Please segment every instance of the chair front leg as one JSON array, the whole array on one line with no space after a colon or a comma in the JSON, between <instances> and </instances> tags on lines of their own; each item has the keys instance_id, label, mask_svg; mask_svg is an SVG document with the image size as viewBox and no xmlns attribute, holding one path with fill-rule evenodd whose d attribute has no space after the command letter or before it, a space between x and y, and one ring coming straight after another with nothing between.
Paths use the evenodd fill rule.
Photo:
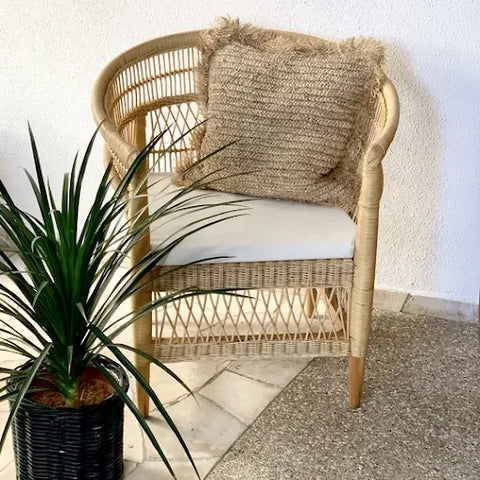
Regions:
<instances>
[{"instance_id":1,"label":"chair front leg","mask_svg":"<svg viewBox=\"0 0 480 480\"><path fill-rule=\"evenodd\" d=\"M357 295L352 291L352 302L350 311L351 331L351 352L349 360L349 393L350 407L355 409L360 407L362 398L363 390L365 366L369 343L371 318L372 314L373 292L373 283L370 291L357 292ZM363 302L358 302L359 296L363 298Z\"/></svg>"},{"instance_id":2,"label":"chair front leg","mask_svg":"<svg viewBox=\"0 0 480 480\"><path fill-rule=\"evenodd\" d=\"M354 271L350 310L350 345L351 351L349 365L349 386L350 406L357 409L360 405L362 396L365 362L368 350L372 312L376 259L379 209L379 204L383 187L383 174L381 162L376 155L384 154L384 151L373 151L371 155L366 158L363 167L362 180L357 221L357 229L354 256Z\"/></svg>"},{"instance_id":3,"label":"chair front leg","mask_svg":"<svg viewBox=\"0 0 480 480\"><path fill-rule=\"evenodd\" d=\"M146 162L138 171L130 186L130 192L133 192L133 196L130 200L129 213L131 228L145 220L148 214L148 193L146 181L147 167ZM152 355L152 312L145 314L133 324L133 346ZM138 241L130 253L130 259L132 267L138 264L151 250L149 230ZM132 143L141 150L146 144L146 120L144 115L134 119L132 135ZM137 393L137 407L145 419L149 416L149 396L137 381L136 387ZM134 312L140 310L146 305L150 304L152 300L152 292L146 288L132 297L132 307ZM134 354L134 364L146 381L150 384L150 362L140 355Z\"/></svg>"},{"instance_id":4,"label":"chair front leg","mask_svg":"<svg viewBox=\"0 0 480 480\"><path fill-rule=\"evenodd\" d=\"M362 395L363 391L364 375L365 361L365 357L356 357L351 355L349 359L349 399L350 407L353 409L359 408L361 404Z\"/></svg>"},{"instance_id":5,"label":"chair front leg","mask_svg":"<svg viewBox=\"0 0 480 480\"><path fill-rule=\"evenodd\" d=\"M140 319L133 324L133 341L134 347L146 352L152 355L152 312L146 314ZM136 394L137 406L143 417L148 419L149 413L149 398L146 392L137 381L136 384ZM134 354L134 365L146 381L150 384L150 362L141 355ZM132 300L134 310L142 307L151 301L151 293L136 293Z\"/></svg>"}]
</instances>

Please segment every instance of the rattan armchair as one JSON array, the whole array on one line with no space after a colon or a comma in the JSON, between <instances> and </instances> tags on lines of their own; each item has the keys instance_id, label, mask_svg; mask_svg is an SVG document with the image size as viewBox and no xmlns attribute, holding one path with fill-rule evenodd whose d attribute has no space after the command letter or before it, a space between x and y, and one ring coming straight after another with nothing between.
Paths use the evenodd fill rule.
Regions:
<instances>
[{"instance_id":1,"label":"rattan armchair","mask_svg":"<svg viewBox=\"0 0 480 480\"><path fill-rule=\"evenodd\" d=\"M349 258L287 259L271 261L232 262L228 261L190 265L165 276L172 266L159 265L152 279L152 289L137 295L133 302L143 304L156 295L193 285L204 288L241 288L249 292L247 297L209 295L184 301L145 317L134 325L134 345L151 352L163 362L196 359L203 356L237 358L246 356L275 357L287 355L318 356L349 356L349 391L351 407L358 407L361 401L365 360L368 349L375 271L379 205L383 185L382 160L395 134L399 116L398 98L392 83L386 80L378 99L375 120L372 124L367 152L360 168L362 179L361 193L355 217L354 252ZM105 140L104 159L106 164L113 161L115 181L121 178L128 166L148 140L167 126L175 124L169 135L152 153L151 161L160 161L159 169L166 172L173 170L177 161L190 148L188 138L171 146L171 141L199 122L193 70L199 58L199 31L158 38L130 49L112 61L101 73L94 87L92 108L95 119ZM134 252L132 262L141 258L151 249L150 238L145 237ZM148 416L148 399L142 390L137 391L137 403L144 415ZM144 358L137 356L134 362L148 380L150 365ZM131 212L132 218L147 205L147 198L138 198L132 204ZM133 191L140 185L132 185ZM285 35L297 34L278 32Z\"/></svg>"}]
</instances>

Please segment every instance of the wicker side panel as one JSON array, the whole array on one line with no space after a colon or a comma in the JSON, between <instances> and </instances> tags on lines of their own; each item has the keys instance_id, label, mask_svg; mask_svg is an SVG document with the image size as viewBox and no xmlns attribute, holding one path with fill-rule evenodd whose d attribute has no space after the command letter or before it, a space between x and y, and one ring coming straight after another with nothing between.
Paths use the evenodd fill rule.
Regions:
<instances>
[{"instance_id":1,"label":"wicker side panel","mask_svg":"<svg viewBox=\"0 0 480 480\"><path fill-rule=\"evenodd\" d=\"M349 350L349 326L348 309L342 307L343 302L349 303L350 288L331 287L326 289L306 288L278 288L246 290L237 290L234 295L217 294L213 293L176 300L156 312L154 322L155 354L164 361L195 359L204 356L236 358L247 356L278 357L291 355L312 356L329 356L346 355ZM159 292L160 297L167 294Z\"/></svg>"},{"instance_id":2,"label":"wicker side panel","mask_svg":"<svg viewBox=\"0 0 480 480\"><path fill-rule=\"evenodd\" d=\"M181 268L169 267L158 267L153 274L154 280L153 290L158 291L172 291L191 286L208 289L221 288L237 288L248 289L302 287L321 287L325 286L350 288L352 284L353 268L353 259L330 259L328 260L310 260L263 262L233 263L199 264Z\"/></svg>"},{"instance_id":3,"label":"wicker side panel","mask_svg":"<svg viewBox=\"0 0 480 480\"><path fill-rule=\"evenodd\" d=\"M193 344L182 344L156 343L154 352L156 357L162 361L172 362L197 360L206 357L217 357L233 359L251 357L277 358L292 355L308 358L323 356L347 356L349 352L349 342L338 340L334 341L322 340L303 340L299 339L294 341L270 340L260 341L256 340L240 342L230 342L218 343L214 342Z\"/></svg>"}]
</instances>

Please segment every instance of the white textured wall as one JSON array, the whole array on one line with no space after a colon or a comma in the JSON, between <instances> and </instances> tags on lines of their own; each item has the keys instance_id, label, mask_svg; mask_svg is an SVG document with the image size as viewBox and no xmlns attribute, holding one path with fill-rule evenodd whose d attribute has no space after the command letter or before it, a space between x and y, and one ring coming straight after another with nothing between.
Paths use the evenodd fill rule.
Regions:
<instances>
[{"instance_id":1,"label":"white textured wall","mask_svg":"<svg viewBox=\"0 0 480 480\"><path fill-rule=\"evenodd\" d=\"M97 74L107 61L136 43L165 34L209 26L216 15L229 14L265 27L294 30L332 38L360 35L374 36L385 42L390 60L388 71L398 89L402 106L401 124L394 144L385 162L385 190L382 208L377 285L382 288L470 302L478 300L479 276L480 154L480 0L349 0L273 0L269 1L193 0L75 0L0 0L0 175L26 206L34 204L20 169L31 166L26 123L31 122L48 172L57 186L76 150L85 146L94 128L89 108L91 87ZM88 179L93 183L101 172L100 150L98 149Z\"/></svg>"}]
</instances>

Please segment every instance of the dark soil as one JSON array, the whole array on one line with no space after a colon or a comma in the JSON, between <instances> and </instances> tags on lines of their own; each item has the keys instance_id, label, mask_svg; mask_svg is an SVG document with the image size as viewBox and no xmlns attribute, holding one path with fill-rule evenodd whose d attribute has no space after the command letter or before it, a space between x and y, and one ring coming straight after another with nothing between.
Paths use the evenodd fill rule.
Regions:
<instances>
[{"instance_id":1,"label":"dark soil","mask_svg":"<svg viewBox=\"0 0 480 480\"><path fill-rule=\"evenodd\" d=\"M93 367L87 367L82 374L80 378L77 398L76 407L95 405L100 403L112 395L114 391L113 387L109 384L103 375ZM62 394L53 390L47 390L29 394L29 399L37 403L57 408L63 408L67 407L65 400ZM36 379L32 384L33 387L52 387L52 383L42 379ZM42 376L48 378L49 372L43 372Z\"/></svg>"}]
</instances>

